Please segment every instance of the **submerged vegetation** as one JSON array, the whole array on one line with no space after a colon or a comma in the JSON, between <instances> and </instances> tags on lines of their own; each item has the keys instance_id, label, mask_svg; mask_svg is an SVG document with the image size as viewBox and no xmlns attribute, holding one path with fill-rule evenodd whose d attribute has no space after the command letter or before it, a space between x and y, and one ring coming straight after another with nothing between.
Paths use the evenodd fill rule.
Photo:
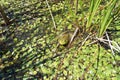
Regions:
<instances>
[{"instance_id":1,"label":"submerged vegetation","mask_svg":"<svg viewBox=\"0 0 120 80\"><path fill-rule=\"evenodd\" d=\"M0 19L0 79L4 80L63 80L119 80L120 76L120 0L0 0L0 14L1 12Z\"/></svg>"}]
</instances>

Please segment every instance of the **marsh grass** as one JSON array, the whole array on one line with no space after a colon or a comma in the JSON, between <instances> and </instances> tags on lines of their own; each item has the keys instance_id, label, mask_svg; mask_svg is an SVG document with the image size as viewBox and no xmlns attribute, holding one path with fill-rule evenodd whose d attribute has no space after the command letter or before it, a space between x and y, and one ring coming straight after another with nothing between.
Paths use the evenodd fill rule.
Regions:
<instances>
[{"instance_id":1,"label":"marsh grass","mask_svg":"<svg viewBox=\"0 0 120 80\"><path fill-rule=\"evenodd\" d=\"M98 35L98 37L104 36L102 35L105 34L106 29L109 27L115 15L113 11L114 8L115 10L115 6L117 2L117 0L113 0L111 1L107 4L106 3L107 7L106 5L106 9L103 10L103 14L101 16L100 25Z\"/></svg>"}]
</instances>

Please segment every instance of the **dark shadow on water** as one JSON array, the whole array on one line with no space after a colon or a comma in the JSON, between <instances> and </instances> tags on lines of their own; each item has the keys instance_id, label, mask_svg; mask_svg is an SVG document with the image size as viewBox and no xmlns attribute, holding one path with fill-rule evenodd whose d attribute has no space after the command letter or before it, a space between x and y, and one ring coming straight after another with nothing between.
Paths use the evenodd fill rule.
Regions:
<instances>
[{"instance_id":1,"label":"dark shadow on water","mask_svg":"<svg viewBox=\"0 0 120 80\"><path fill-rule=\"evenodd\" d=\"M24 80L22 79L26 77L30 78L27 80L31 80L35 79L39 80L43 80L43 76L46 75L47 77L47 74L43 74L42 72L39 72L35 75L28 74L30 75L28 76L26 76L27 72L29 72L30 69L36 69L34 68L38 66L38 68L41 64L45 64L48 61L52 60L62 55L60 54L58 54L53 56L45 57L47 58L40 60L38 63L34 62L38 59L40 59L47 54L47 49L48 51L50 47L42 47L42 44L36 42L37 45L32 47L31 48L36 48L36 54L33 54L31 49L31 52L29 47L24 46L27 44L33 45L32 44L31 40L32 41L34 37L39 37L39 39L44 37L46 35L45 30L47 30L47 26L44 27L43 24L41 27L38 23L35 28L33 28L27 32L23 31L17 31L18 28L22 26L24 27L27 25L23 26L24 23L25 25L27 21L28 22L32 24L34 24L34 21L38 18L40 18L44 16L50 18L50 15L48 10L47 12L47 7L43 7L46 5L41 5L37 7L35 6L40 3L38 2L35 3L27 6L23 6L22 8L16 8L12 10L8 11L7 15L12 19L12 18L16 20L11 24L7 26L8 31L7 29L4 33L1 33L8 38L0 45L0 50L1 48L2 54L0 51L0 79L7 80ZM57 12L53 12L53 14L54 16L60 13L62 11L60 10ZM34 34L35 35L31 36L32 32L33 34L35 30L36 30L39 29L39 32ZM19 45L17 45L22 41L23 41L23 43ZM16 41L13 39L17 38L18 40ZM45 9L46 8L45 12L44 10L42 12L42 9ZM23 51L22 49L25 47L25 49ZM31 64L27 65L27 64L31 62ZM46 43L45 45L50 45ZM40 20L43 21L43 19ZM29 38L28 40L26 39ZM2 49L1 47L2 45ZM45 28L42 28L43 27Z\"/></svg>"}]
</instances>

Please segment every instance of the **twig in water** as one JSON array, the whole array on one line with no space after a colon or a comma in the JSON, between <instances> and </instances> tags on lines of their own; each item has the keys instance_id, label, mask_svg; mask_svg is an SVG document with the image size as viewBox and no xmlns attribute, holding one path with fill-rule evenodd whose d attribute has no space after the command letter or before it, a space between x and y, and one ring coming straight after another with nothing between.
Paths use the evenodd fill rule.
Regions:
<instances>
[{"instance_id":1,"label":"twig in water","mask_svg":"<svg viewBox=\"0 0 120 80\"><path fill-rule=\"evenodd\" d=\"M73 41L78 32L79 28L77 27L75 31L74 32L74 33L71 38L69 44L70 45Z\"/></svg>"},{"instance_id":2,"label":"twig in water","mask_svg":"<svg viewBox=\"0 0 120 80\"><path fill-rule=\"evenodd\" d=\"M109 45L113 55L115 54L112 47L109 37L106 31L106 36L108 40Z\"/></svg>"},{"instance_id":3,"label":"twig in water","mask_svg":"<svg viewBox=\"0 0 120 80\"><path fill-rule=\"evenodd\" d=\"M50 8L50 5L48 4L48 0L46 0L46 3L48 7L50 13L54 26L55 30L56 28L56 26L54 18L52 12Z\"/></svg>"},{"instance_id":4,"label":"twig in water","mask_svg":"<svg viewBox=\"0 0 120 80\"><path fill-rule=\"evenodd\" d=\"M114 41L109 40L101 38L96 38L97 40L104 43L105 44L110 46L111 48L112 46L112 49L118 52L120 52L120 46ZM108 42L116 44L115 45L114 47L111 43L111 47L108 43Z\"/></svg>"},{"instance_id":5,"label":"twig in water","mask_svg":"<svg viewBox=\"0 0 120 80\"><path fill-rule=\"evenodd\" d=\"M85 43L90 36L90 33L84 40L78 50L82 49L81 48Z\"/></svg>"}]
</instances>

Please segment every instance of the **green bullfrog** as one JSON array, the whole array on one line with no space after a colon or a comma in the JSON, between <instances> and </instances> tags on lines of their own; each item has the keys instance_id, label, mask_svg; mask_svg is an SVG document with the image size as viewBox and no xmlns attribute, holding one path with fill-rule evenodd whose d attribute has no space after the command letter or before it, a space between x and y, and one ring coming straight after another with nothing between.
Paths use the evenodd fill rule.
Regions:
<instances>
[{"instance_id":1,"label":"green bullfrog","mask_svg":"<svg viewBox=\"0 0 120 80\"><path fill-rule=\"evenodd\" d=\"M58 41L59 44L63 46L67 45L69 43L70 39L70 34L68 32L64 32L66 33L63 33L59 36Z\"/></svg>"}]
</instances>

